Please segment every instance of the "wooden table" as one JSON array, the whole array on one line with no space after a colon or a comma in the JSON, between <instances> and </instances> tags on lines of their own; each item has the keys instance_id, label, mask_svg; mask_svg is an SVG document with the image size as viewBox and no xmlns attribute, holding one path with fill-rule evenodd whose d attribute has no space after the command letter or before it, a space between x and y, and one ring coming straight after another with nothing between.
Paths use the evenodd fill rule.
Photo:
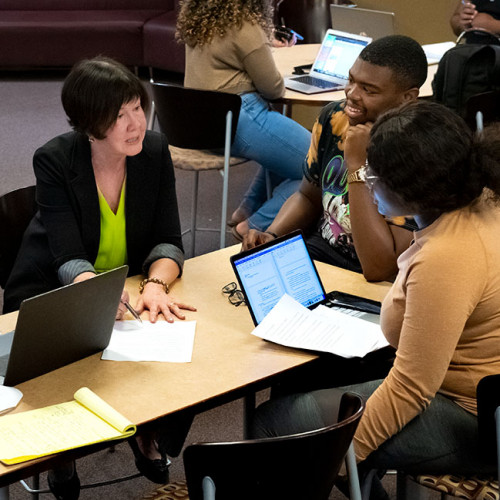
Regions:
<instances>
[{"instance_id":1,"label":"wooden table","mask_svg":"<svg viewBox=\"0 0 500 500\"><path fill-rule=\"evenodd\" d=\"M273 51L274 58L278 69L283 76L288 76L292 75L293 67L313 63L321 44L298 44L292 47L280 48L274 48ZM344 99L345 95L343 90L309 95L287 89L282 100L290 104L325 105L332 101ZM437 69L437 64L429 65L427 79L420 91L420 97L427 97L432 96L432 80Z\"/></svg>"},{"instance_id":2,"label":"wooden table","mask_svg":"<svg viewBox=\"0 0 500 500\"><path fill-rule=\"evenodd\" d=\"M183 277L172 286L172 295L196 306L198 312L186 312L187 319L197 321L192 363L118 362L100 360L101 354L94 355L17 386L25 395L14 412L25 411L72 400L74 392L82 386L87 386L138 426L148 423L168 414L195 407L197 411L202 411L269 386L278 378L317 359L316 355L303 351L272 344L250 335L254 325L246 306L234 307L221 292L222 287L235 279L228 257L240 250L238 245L187 260ZM361 275L318 262L318 269L327 291L337 289L378 300L384 297L390 285L386 283L367 283ZM0 487L48 469L59 462L87 455L110 444L83 448L8 467L0 464ZM4 333L14 328L16 313L0 316L0 331ZM137 294L139 276L127 279L132 305Z\"/></svg>"}]
</instances>

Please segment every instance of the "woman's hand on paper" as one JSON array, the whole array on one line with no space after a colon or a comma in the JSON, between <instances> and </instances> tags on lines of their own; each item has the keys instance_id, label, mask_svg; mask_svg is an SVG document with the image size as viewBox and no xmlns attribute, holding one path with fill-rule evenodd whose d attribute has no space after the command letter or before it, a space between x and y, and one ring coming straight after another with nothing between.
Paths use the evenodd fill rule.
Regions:
<instances>
[{"instance_id":1,"label":"woman's hand on paper","mask_svg":"<svg viewBox=\"0 0 500 500\"><path fill-rule=\"evenodd\" d=\"M166 294L162 286L152 283L148 283L144 288L144 290L137 303L136 310L140 313L145 310L149 310L149 319L152 323L156 322L161 313L167 322L173 322L175 318L184 320L185 316L181 310L196 311L196 308L188 304L179 301L171 294Z\"/></svg>"}]
</instances>

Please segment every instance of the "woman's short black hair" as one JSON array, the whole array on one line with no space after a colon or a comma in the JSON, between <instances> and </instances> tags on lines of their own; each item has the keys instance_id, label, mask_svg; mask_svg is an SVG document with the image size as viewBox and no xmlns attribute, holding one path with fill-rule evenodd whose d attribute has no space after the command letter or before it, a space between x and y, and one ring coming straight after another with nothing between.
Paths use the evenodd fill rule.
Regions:
<instances>
[{"instance_id":1,"label":"woman's short black hair","mask_svg":"<svg viewBox=\"0 0 500 500\"><path fill-rule=\"evenodd\" d=\"M105 138L106 131L115 123L120 109L125 104L139 97L143 109L146 113L149 108L150 99L139 78L122 64L110 58L100 56L90 59L82 60L74 66L64 82L61 98L64 109L68 117L70 125L78 132L100 139Z\"/></svg>"},{"instance_id":2,"label":"woman's short black hair","mask_svg":"<svg viewBox=\"0 0 500 500\"><path fill-rule=\"evenodd\" d=\"M440 104L426 101L414 101L389 111L379 117L372 129L367 153L367 157L371 172L383 183L408 211L412 215L418 214L435 217L439 215L468 205L480 195L485 187L490 188L496 195L500 194L500 140L499 127L489 127L479 136L475 136L461 117L451 110Z\"/></svg>"}]
</instances>

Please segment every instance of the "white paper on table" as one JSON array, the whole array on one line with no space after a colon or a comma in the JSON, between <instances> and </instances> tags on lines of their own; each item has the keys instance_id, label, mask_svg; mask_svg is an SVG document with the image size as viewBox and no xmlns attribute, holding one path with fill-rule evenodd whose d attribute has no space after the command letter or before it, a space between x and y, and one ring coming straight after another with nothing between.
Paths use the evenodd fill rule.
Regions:
<instances>
[{"instance_id":1,"label":"white paper on table","mask_svg":"<svg viewBox=\"0 0 500 500\"><path fill-rule=\"evenodd\" d=\"M452 48L456 46L456 42L449 41L447 42L443 42L421 45L426 55L428 64L438 64L445 52Z\"/></svg>"},{"instance_id":2,"label":"white paper on table","mask_svg":"<svg viewBox=\"0 0 500 500\"><path fill-rule=\"evenodd\" d=\"M332 353L347 358L364 356L368 353L388 345L379 326L373 323L345 314L332 308L321 306L312 311L298 303L290 296L285 294L257 327L253 330L252 334L262 338L285 346Z\"/></svg>"},{"instance_id":3,"label":"white paper on table","mask_svg":"<svg viewBox=\"0 0 500 500\"><path fill-rule=\"evenodd\" d=\"M148 361L171 362L191 362L195 335L196 321L176 321L172 324L162 320L155 323L143 320L142 324L134 320L116 321L108 347L104 351L101 359L117 361Z\"/></svg>"},{"instance_id":4,"label":"white paper on table","mask_svg":"<svg viewBox=\"0 0 500 500\"><path fill-rule=\"evenodd\" d=\"M0 413L10 409L15 408L22 398L23 396L22 392L19 389L12 387L0 385Z\"/></svg>"}]
</instances>

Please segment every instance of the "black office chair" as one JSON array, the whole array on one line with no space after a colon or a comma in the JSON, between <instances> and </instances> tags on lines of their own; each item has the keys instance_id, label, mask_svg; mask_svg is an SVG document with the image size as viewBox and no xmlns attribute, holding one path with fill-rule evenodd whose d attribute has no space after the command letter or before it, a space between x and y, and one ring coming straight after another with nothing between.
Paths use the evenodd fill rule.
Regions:
<instances>
[{"instance_id":1,"label":"black office chair","mask_svg":"<svg viewBox=\"0 0 500 500\"><path fill-rule=\"evenodd\" d=\"M194 171L191 219L190 228L182 233L191 232L191 256L195 255L195 243L196 231L218 231L217 229L197 227L197 211L199 171L219 170L223 177L222 208L220 230L220 249L225 247L229 177L229 167L246 163L249 159L231 157L230 150L235 136L241 104L241 99L239 95L220 92L192 89L163 83L152 82L154 109L161 129L168 139L173 163L175 168ZM216 153L219 149L221 154Z\"/></svg>"},{"instance_id":2,"label":"black office chair","mask_svg":"<svg viewBox=\"0 0 500 500\"><path fill-rule=\"evenodd\" d=\"M12 270L16 257L20 247L23 235L29 223L35 214L37 209L35 197L35 186L30 186L7 193L0 197L0 287L4 288L8 278Z\"/></svg>"},{"instance_id":3,"label":"black office chair","mask_svg":"<svg viewBox=\"0 0 500 500\"><path fill-rule=\"evenodd\" d=\"M341 398L338 423L318 430L280 437L223 443L196 443L187 447L183 455L190 500L256 500L275 500L279 499L294 500L327 500L339 470L349 448L355 431L364 410L364 402L359 395L351 393L339 394Z\"/></svg>"},{"instance_id":4,"label":"black office chair","mask_svg":"<svg viewBox=\"0 0 500 500\"><path fill-rule=\"evenodd\" d=\"M436 475L425 474L419 475L404 475L398 471L398 499L402 500L406 499L411 500L419 494L418 498L425 498L425 488L432 490L434 499L436 491L441 493L441 500L447 500L453 498L484 500L498 500L500 496L499 484L500 476L500 374L484 377L478 384L477 393L479 440L483 455L490 458L492 463L497 462L497 477L466 477L454 474L450 470L450 474ZM368 498L363 495L363 499Z\"/></svg>"},{"instance_id":5,"label":"black office chair","mask_svg":"<svg viewBox=\"0 0 500 500\"><path fill-rule=\"evenodd\" d=\"M331 28L330 5L334 1L316 0L287 0L278 3L277 12L277 21L280 25L282 21L289 27L292 28L304 37L304 43L321 43L327 30Z\"/></svg>"},{"instance_id":6,"label":"black office chair","mask_svg":"<svg viewBox=\"0 0 500 500\"><path fill-rule=\"evenodd\" d=\"M500 121L500 90L493 90L486 92L480 93L472 96L468 99L465 106L466 110L465 116L465 120L472 130L477 130L493 122Z\"/></svg>"}]
</instances>

